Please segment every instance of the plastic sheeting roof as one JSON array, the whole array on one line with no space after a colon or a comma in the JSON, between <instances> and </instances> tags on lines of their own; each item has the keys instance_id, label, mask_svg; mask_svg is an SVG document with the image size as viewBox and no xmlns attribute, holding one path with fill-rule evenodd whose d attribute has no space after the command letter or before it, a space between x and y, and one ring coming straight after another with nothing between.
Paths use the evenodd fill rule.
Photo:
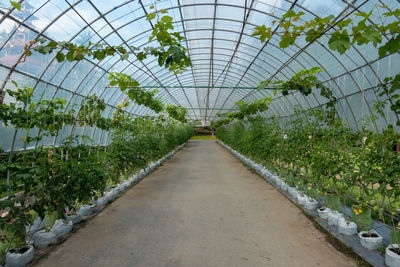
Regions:
<instances>
[{"instance_id":1,"label":"plastic sheeting roof","mask_svg":"<svg viewBox=\"0 0 400 267\"><path fill-rule=\"evenodd\" d=\"M105 115L112 116L114 108L123 101L124 95L116 88L106 88L108 72L121 72L131 75L144 86L153 86L159 89L158 95L164 102L187 107L191 118L209 122L215 119L216 113L235 108L235 102L239 100L250 100L273 95L271 90L254 90L262 80L288 79L301 69L318 66L325 70L318 77L332 88L339 99L337 106L338 114L356 128L360 128L360 119L372 111L372 101L376 99L375 88L384 77L400 72L399 53L378 60L376 49L372 45L354 47L341 56L327 48L327 38L322 38L307 47L305 42L299 41L293 46L284 50L279 48L279 34L275 32L271 40L262 44L259 39L251 36L255 26L264 24L268 26L290 9L306 12L305 19L310 19L316 16L338 15L349 12L365 1L335 0L164 0L159 1L85 0L25 0L21 11L15 10L9 13L9 0L2 0L0 12L0 81L4 79L23 51L23 45L39 35L57 41L70 41L81 44L94 43L103 43L138 47L156 45L147 41L153 25L146 19L146 13L152 12L150 6L155 4L158 9L166 9L174 19L174 31L182 32L186 39L183 44L188 50L193 66L186 72L176 75L159 66L155 58L149 57L142 62L132 57L122 62L118 55L99 61L86 60L79 62L56 62L54 54L44 56L36 53L23 63L18 64L11 78L20 84L34 88L36 98L65 97L70 106L80 103L83 98L91 93L102 97L107 103ZM306 97L296 92L288 96L276 95L265 116L277 116L284 119L293 114L296 104L303 110L323 105L327 100L320 97L318 92ZM400 6L399 0L372 0L361 6L363 11L374 9L375 5L387 5L387 9L392 10ZM139 116L152 113L148 108L132 105L126 111ZM388 117L378 122L377 129L395 121L394 114L388 110ZM99 143L106 142L99 136Z\"/></svg>"}]
</instances>

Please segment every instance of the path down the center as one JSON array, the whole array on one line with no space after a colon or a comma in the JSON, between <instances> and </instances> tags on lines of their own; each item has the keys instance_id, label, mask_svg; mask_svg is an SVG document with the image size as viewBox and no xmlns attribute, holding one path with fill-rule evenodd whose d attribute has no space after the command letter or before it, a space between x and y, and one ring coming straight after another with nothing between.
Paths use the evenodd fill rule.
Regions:
<instances>
[{"instance_id":1,"label":"path down the center","mask_svg":"<svg viewBox=\"0 0 400 267\"><path fill-rule=\"evenodd\" d=\"M247 168L224 148L212 140L191 140L186 147L114 202L53 250L47 257L38 262L37 266L63 267L94 266L244 266L356 266L355 262L332 247L326 240L326 236L315 228L312 222L304 216L300 210L267 182Z\"/></svg>"}]
</instances>

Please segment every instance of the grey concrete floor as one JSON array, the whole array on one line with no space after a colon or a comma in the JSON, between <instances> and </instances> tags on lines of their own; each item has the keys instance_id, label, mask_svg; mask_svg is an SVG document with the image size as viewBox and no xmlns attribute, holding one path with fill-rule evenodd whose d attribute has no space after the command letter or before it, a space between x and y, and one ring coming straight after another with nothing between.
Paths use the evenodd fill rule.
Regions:
<instances>
[{"instance_id":1,"label":"grey concrete floor","mask_svg":"<svg viewBox=\"0 0 400 267\"><path fill-rule=\"evenodd\" d=\"M326 240L326 236L317 230L301 211L263 179L250 171L225 149L214 141L204 140L193 140L182 150L104 210L51 252L48 257L38 262L37 266L73 267L78 266L355 266L355 262L333 248Z\"/></svg>"}]
</instances>

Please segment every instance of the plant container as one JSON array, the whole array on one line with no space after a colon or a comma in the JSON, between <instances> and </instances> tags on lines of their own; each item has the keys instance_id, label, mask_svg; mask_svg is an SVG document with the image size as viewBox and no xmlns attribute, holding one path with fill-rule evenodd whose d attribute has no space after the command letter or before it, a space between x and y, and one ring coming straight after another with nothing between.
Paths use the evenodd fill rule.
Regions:
<instances>
[{"instance_id":1,"label":"plant container","mask_svg":"<svg viewBox=\"0 0 400 267\"><path fill-rule=\"evenodd\" d=\"M398 244L391 244L386 248L385 253L385 264L389 267L399 267L400 265L400 245Z\"/></svg>"},{"instance_id":2,"label":"plant container","mask_svg":"<svg viewBox=\"0 0 400 267\"><path fill-rule=\"evenodd\" d=\"M82 215L78 213L79 214L72 214L67 216L67 221L71 221L74 224L80 223L83 219L83 216Z\"/></svg>"},{"instance_id":3,"label":"plant container","mask_svg":"<svg viewBox=\"0 0 400 267\"><path fill-rule=\"evenodd\" d=\"M30 236L34 234L38 231L42 229L45 225L46 221L41 219L40 217L36 217L33 222L33 225L29 225L31 224L26 225L26 231L28 236Z\"/></svg>"},{"instance_id":4,"label":"plant container","mask_svg":"<svg viewBox=\"0 0 400 267\"><path fill-rule=\"evenodd\" d=\"M34 254L34 250L33 246L28 246L27 248L19 249L11 249L6 255L6 266L9 267L19 267L26 266L28 263L32 261Z\"/></svg>"},{"instance_id":5,"label":"plant container","mask_svg":"<svg viewBox=\"0 0 400 267\"><path fill-rule=\"evenodd\" d=\"M312 198L308 197L306 197L306 200L304 205L305 209L310 210L310 211L313 210L317 209L319 206L319 202L316 200Z\"/></svg>"},{"instance_id":6,"label":"plant container","mask_svg":"<svg viewBox=\"0 0 400 267\"><path fill-rule=\"evenodd\" d=\"M79 214L83 217L93 214L95 206L95 204L91 204L91 205L84 204L83 206L82 204L79 210Z\"/></svg>"},{"instance_id":7,"label":"plant container","mask_svg":"<svg viewBox=\"0 0 400 267\"><path fill-rule=\"evenodd\" d=\"M70 222L66 223L64 220L60 219L57 219L51 229L52 233L53 231L57 237L60 236L66 235L67 234L72 230L73 224L74 223Z\"/></svg>"},{"instance_id":8,"label":"plant container","mask_svg":"<svg viewBox=\"0 0 400 267\"><path fill-rule=\"evenodd\" d=\"M325 207L320 207L322 208L318 208L317 211L318 214L320 218L324 219L328 219L328 216L330 212L331 214L331 210L329 208Z\"/></svg>"},{"instance_id":9,"label":"plant container","mask_svg":"<svg viewBox=\"0 0 400 267\"><path fill-rule=\"evenodd\" d=\"M283 191L287 191L288 190L288 186L283 180L280 186L281 190Z\"/></svg>"},{"instance_id":10,"label":"plant container","mask_svg":"<svg viewBox=\"0 0 400 267\"><path fill-rule=\"evenodd\" d=\"M383 237L378 234L375 230L370 230L372 231L362 231L358 233L359 239L360 237L360 242L363 247L369 249L376 249L382 246L383 238Z\"/></svg>"},{"instance_id":11,"label":"plant container","mask_svg":"<svg viewBox=\"0 0 400 267\"><path fill-rule=\"evenodd\" d=\"M333 211L331 211L328 215L328 225L334 225L334 226L338 225L338 220L341 218L343 218L343 215L342 214L335 210Z\"/></svg>"},{"instance_id":12,"label":"plant container","mask_svg":"<svg viewBox=\"0 0 400 267\"><path fill-rule=\"evenodd\" d=\"M352 235L357 234L357 225L353 222L349 222L344 218L340 218L338 221L338 231L340 234L347 235Z\"/></svg>"},{"instance_id":13,"label":"plant container","mask_svg":"<svg viewBox=\"0 0 400 267\"><path fill-rule=\"evenodd\" d=\"M112 190L110 191L105 194L105 199L106 197L107 202L111 202L116 198L116 194L115 194L114 190Z\"/></svg>"},{"instance_id":14,"label":"plant container","mask_svg":"<svg viewBox=\"0 0 400 267\"><path fill-rule=\"evenodd\" d=\"M289 187L288 190L289 195L294 199L297 200L297 197L298 193L296 188L294 187Z\"/></svg>"},{"instance_id":15,"label":"plant container","mask_svg":"<svg viewBox=\"0 0 400 267\"><path fill-rule=\"evenodd\" d=\"M46 247L51 244L53 244L57 243L57 237L55 233L51 231L47 232L47 231L43 229L35 233L32 237L35 247L41 248Z\"/></svg>"},{"instance_id":16,"label":"plant container","mask_svg":"<svg viewBox=\"0 0 400 267\"><path fill-rule=\"evenodd\" d=\"M106 196L107 195L105 195L101 197L96 200L96 206L99 207L105 206L107 204L108 200Z\"/></svg>"},{"instance_id":17,"label":"plant container","mask_svg":"<svg viewBox=\"0 0 400 267\"><path fill-rule=\"evenodd\" d=\"M300 205L304 205L306 201L306 197L300 193L298 193L297 196L297 203Z\"/></svg>"}]
</instances>

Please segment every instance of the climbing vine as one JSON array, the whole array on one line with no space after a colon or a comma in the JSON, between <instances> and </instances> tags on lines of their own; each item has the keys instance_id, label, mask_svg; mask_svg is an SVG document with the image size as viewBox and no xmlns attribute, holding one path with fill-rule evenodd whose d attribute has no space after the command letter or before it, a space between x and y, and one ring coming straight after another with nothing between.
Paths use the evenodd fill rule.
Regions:
<instances>
[{"instance_id":1,"label":"climbing vine","mask_svg":"<svg viewBox=\"0 0 400 267\"><path fill-rule=\"evenodd\" d=\"M278 38L280 38L279 46L284 49L295 44L298 38L303 37L304 41L309 44L321 37L326 36L329 38L328 43L330 49L343 55L353 45L364 45L371 44L377 48L379 59L397 52L400 48L400 21L397 19L400 15L400 8L389 12L381 12L387 6L377 6L380 23L371 23L369 19L374 11L367 12L354 12L355 18L350 18L348 14L337 18L332 15L321 18L317 17L309 20L302 20L303 12L297 12L290 10L281 17L280 21L274 20L271 27L267 27L263 25L255 27L254 31L252 35L259 37L262 43L272 38L272 27L277 26L276 32L280 34ZM322 71L319 67L302 70L286 81L281 80L277 81L264 81L260 83L260 88L272 83L279 88L283 95L287 95L290 90L296 90L305 95L309 95L314 87L321 90L321 95L330 99L328 106L332 115L334 106L337 100L332 91L317 80L315 74ZM400 109L399 94L395 91L399 89L399 74L394 77L388 77L384 80L384 84L379 84L377 88L379 96L387 95L387 101L378 101L375 106L381 110L386 104L390 104L391 110L400 116ZM396 125L400 125L400 120L398 120ZM387 40L381 36L388 36ZM383 116L383 111L379 113Z\"/></svg>"},{"instance_id":2,"label":"climbing vine","mask_svg":"<svg viewBox=\"0 0 400 267\"><path fill-rule=\"evenodd\" d=\"M147 20L151 21L157 18L154 28L149 38L149 42L155 39L160 46L154 47L150 46L139 48L132 46L112 46L102 43L94 44L90 42L86 45L78 45L72 42L61 41L61 42L52 41L42 37L39 37L27 43L24 48L25 56L31 56L33 51L43 54L50 54L57 50L56 61L60 63L66 60L70 62L83 60L86 56L95 60L102 60L108 56L120 55L120 60L127 60L131 55L135 55L138 60L142 61L150 55L155 56L158 60L159 65L164 67L176 74L184 71L191 66L191 61L187 53L187 49L180 44L186 39L177 32L172 32L174 28L172 24L174 19L168 15L161 16L157 14L168 13L164 10L160 10L160 12L147 14Z\"/></svg>"},{"instance_id":3,"label":"climbing vine","mask_svg":"<svg viewBox=\"0 0 400 267\"><path fill-rule=\"evenodd\" d=\"M162 102L159 98L155 98L155 94L158 92L157 90L147 91L141 87L138 81L134 79L130 76L122 73L111 73L108 79L110 80L110 86L114 86L118 85L121 91L126 93L129 98L139 105L143 105L151 109L157 113L161 112L165 108Z\"/></svg>"},{"instance_id":4,"label":"climbing vine","mask_svg":"<svg viewBox=\"0 0 400 267\"><path fill-rule=\"evenodd\" d=\"M223 117L223 118L215 122L213 122L213 127L218 127L223 125L228 124L234 120L242 120L245 118L249 119L252 116L258 113L266 111L268 108L268 106L272 100L272 98L270 97L265 97L265 98L253 100L252 102L248 102L242 101L236 102L236 105L239 111L235 111L227 113L217 113L218 118L219 117Z\"/></svg>"},{"instance_id":5,"label":"climbing vine","mask_svg":"<svg viewBox=\"0 0 400 267\"><path fill-rule=\"evenodd\" d=\"M175 119L183 123L186 123L187 121L186 116L187 118L187 109L186 109L183 107L167 104L166 109L166 111L170 117Z\"/></svg>"}]
</instances>

